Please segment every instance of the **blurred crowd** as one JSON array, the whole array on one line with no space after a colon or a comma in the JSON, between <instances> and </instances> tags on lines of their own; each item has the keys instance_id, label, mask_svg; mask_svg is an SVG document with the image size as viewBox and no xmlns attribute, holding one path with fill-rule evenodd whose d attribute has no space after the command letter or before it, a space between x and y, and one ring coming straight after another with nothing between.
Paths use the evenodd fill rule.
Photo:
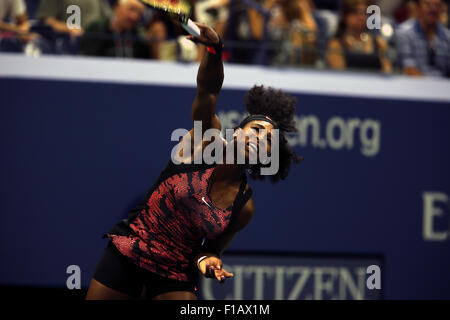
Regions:
<instances>
[{"instance_id":1,"label":"blurred crowd","mask_svg":"<svg viewBox=\"0 0 450 320\"><path fill-rule=\"evenodd\" d=\"M448 16L449 5L447 0L196 0L191 2L193 6L192 19L210 25L221 35L225 43L224 59L232 63L255 64L274 66L297 66L315 68L329 68L339 70L361 70L387 73L398 72L413 76L450 76L450 36ZM149 8L137 0L0 0L0 52L17 52L32 56L44 54L62 54L183 61L199 61L203 52L192 42L185 38L186 33L177 21L158 11ZM366 12L372 4L381 9L379 25L377 27L376 11ZM75 10L73 4L80 8L78 23Z\"/></svg>"}]
</instances>

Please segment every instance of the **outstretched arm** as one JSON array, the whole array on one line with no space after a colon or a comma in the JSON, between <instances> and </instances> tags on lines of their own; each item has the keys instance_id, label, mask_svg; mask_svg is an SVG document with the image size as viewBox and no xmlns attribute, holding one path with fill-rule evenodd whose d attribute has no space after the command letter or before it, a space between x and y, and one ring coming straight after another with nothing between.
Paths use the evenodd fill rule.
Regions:
<instances>
[{"instance_id":1,"label":"outstretched arm","mask_svg":"<svg viewBox=\"0 0 450 320\"><path fill-rule=\"evenodd\" d=\"M230 244L238 232L242 230L253 218L255 209L253 199L252 197L241 210L236 222L233 227L227 230L215 239L207 239L203 245L204 250L198 253L195 258L196 262L202 255L207 257L200 262L198 266L200 271L205 277L212 278L216 278L219 282L223 282L225 279L233 276L233 274L226 271L222 266L222 261L219 257Z\"/></svg>"},{"instance_id":2,"label":"outstretched arm","mask_svg":"<svg viewBox=\"0 0 450 320\"><path fill-rule=\"evenodd\" d=\"M202 121L202 129L206 130L210 128L216 128L220 130L221 128L220 122L216 114L216 104L219 93L222 87L224 76L221 52L217 52L216 54L206 51L201 61L197 76L197 91L195 99L192 106L191 115L193 121ZM187 38L195 42L208 46L213 46L219 44L219 37L213 29L205 25L196 23L201 31L200 37L188 36Z\"/></svg>"}]
</instances>

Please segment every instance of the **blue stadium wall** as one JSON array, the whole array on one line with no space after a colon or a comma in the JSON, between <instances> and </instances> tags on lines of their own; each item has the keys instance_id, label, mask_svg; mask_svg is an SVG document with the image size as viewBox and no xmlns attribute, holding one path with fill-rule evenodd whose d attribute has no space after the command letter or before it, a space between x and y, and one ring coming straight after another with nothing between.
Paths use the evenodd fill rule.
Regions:
<instances>
[{"instance_id":1,"label":"blue stadium wall","mask_svg":"<svg viewBox=\"0 0 450 320\"><path fill-rule=\"evenodd\" d=\"M449 81L436 79L411 80L400 77L368 76L327 72L281 70L252 67L225 66L225 85L218 102L217 110L225 127L231 127L244 115L243 100L246 90L256 83L283 89L298 97L297 121L299 133L290 137L290 142L305 161L292 169L288 179L278 184L252 182L257 213L250 225L235 238L224 261L239 277L222 287L203 281L200 289L203 298L290 299L385 299L450 298L450 92ZM82 288L88 287L92 272L107 242L100 237L143 197L169 159L174 143L169 139L174 128L191 128L190 109L195 93L196 66L162 63L52 57L36 59L2 55L0 59L1 203L0 228L1 256L0 285L43 287L66 287L68 265L78 265L82 271ZM379 265L382 276L381 289L370 290L366 286L368 265Z\"/></svg>"}]
</instances>

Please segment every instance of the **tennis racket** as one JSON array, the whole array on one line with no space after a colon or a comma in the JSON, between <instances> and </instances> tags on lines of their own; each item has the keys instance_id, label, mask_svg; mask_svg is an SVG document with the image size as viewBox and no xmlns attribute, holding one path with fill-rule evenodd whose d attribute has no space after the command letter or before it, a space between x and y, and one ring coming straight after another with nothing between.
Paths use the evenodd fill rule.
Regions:
<instances>
[{"instance_id":1,"label":"tennis racket","mask_svg":"<svg viewBox=\"0 0 450 320\"><path fill-rule=\"evenodd\" d=\"M190 19L191 14L193 10L193 7L189 1L185 0L139 0L148 6L166 14L175 19L179 21L184 29L190 34L196 37L200 36L200 30L198 26Z\"/></svg>"}]
</instances>

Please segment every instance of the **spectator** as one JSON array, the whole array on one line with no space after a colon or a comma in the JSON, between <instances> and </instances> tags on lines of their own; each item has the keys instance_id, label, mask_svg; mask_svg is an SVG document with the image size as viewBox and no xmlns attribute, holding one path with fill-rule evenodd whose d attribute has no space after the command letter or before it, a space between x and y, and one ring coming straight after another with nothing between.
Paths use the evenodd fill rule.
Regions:
<instances>
[{"instance_id":1,"label":"spectator","mask_svg":"<svg viewBox=\"0 0 450 320\"><path fill-rule=\"evenodd\" d=\"M182 40L186 43L194 48L196 48L195 44L189 40L185 39L186 31L184 30L179 22L168 15L156 10L149 9L145 12L148 17L146 25L146 36L149 40L150 58L154 59L171 60L176 60L179 42Z\"/></svg>"},{"instance_id":2,"label":"spectator","mask_svg":"<svg viewBox=\"0 0 450 320\"><path fill-rule=\"evenodd\" d=\"M417 17L410 24L399 29L397 33L397 49L400 66L405 74L415 76L425 75L450 76L450 31L439 22L443 8L442 0L418 0L417 7L418 12Z\"/></svg>"},{"instance_id":3,"label":"spectator","mask_svg":"<svg viewBox=\"0 0 450 320\"><path fill-rule=\"evenodd\" d=\"M110 17L104 17L91 23L87 28L80 42L80 54L87 55L110 57L149 58L149 46L142 40L138 31L137 25L145 10L144 4L137 0L118 0L114 6L113 15Z\"/></svg>"},{"instance_id":4,"label":"spectator","mask_svg":"<svg viewBox=\"0 0 450 320\"><path fill-rule=\"evenodd\" d=\"M163 45L168 38L183 34L182 28L178 25L171 19L165 15L154 11L155 14L153 19L151 19L146 29L146 36L149 40L148 44L150 52L150 58L158 60L162 58L161 52L163 49Z\"/></svg>"},{"instance_id":5,"label":"spectator","mask_svg":"<svg viewBox=\"0 0 450 320\"><path fill-rule=\"evenodd\" d=\"M327 60L328 64L331 68L341 70L349 68L356 69L379 70L389 74L392 70L391 62L386 57L388 45L380 36L369 33L366 26L366 11L368 4L368 0L345 0L343 6L337 33L335 37L329 42L328 49Z\"/></svg>"},{"instance_id":6,"label":"spectator","mask_svg":"<svg viewBox=\"0 0 450 320\"><path fill-rule=\"evenodd\" d=\"M9 51L22 52L26 44L37 38L37 35L30 33L30 25L27 17L26 6L24 0L0 0L0 39L2 43L0 47L2 51Z\"/></svg>"},{"instance_id":7,"label":"spectator","mask_svg":"<svg viewBox=\"0 0 450 320\"><path fill-rule=\"evenodd\" d=\"M38 12L38 19L42 20L45 24L50 26L55 32L70 35L71 38L74 39L82 35L84 29L92 22L109 16L111 12L108 1L104 0L42 0ZM68 27L66 21L71 14L67 12L67 8L72 5L80 6L81 15L80 19L81 29L71 28Z\"/></svg>"},{"instance_id":8,"label":"spectator","mask_svg":"<svg viewBox=\"0 0 450 320\"><path fill-rule=\"evenodd\" d=\"M325 48L326 43L327 25L326 21L315 13L315 8L314 3L310 0L284 0L281 4L278 14L272 14L272 18L269 25L270 29L271 39L279 43L278 47L282 49L274 59L274 64L292 64L315 65L321 53ZM271 11L275 13L275 9Z\"/></svg>"},{"instance_id":9,"label":"spectator","mask_svg":"<svg viewBox=\"0 0 450 320\"><path fill-rule=\"evenodd\" d=\"M270 11L278 0L245 0L244 2L238 1L230 1L229 6L229 19L227 23L227 39L233 44L230 48L231 62L254 64L266 64L267 62L267 25L270 15Z\"/></svg>"}]
</instances>

